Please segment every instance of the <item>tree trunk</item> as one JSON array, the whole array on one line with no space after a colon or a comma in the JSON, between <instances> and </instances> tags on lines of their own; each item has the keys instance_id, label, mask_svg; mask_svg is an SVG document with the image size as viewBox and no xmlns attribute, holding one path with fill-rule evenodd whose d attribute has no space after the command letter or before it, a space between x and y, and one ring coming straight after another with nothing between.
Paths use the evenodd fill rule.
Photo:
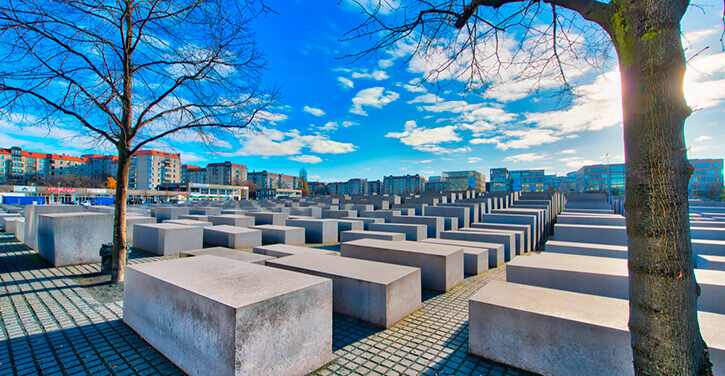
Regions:
<instances>
[{"instance_id":1,"label":"tree trunk","mask_svg":"<svg viewBox=\"0 0 725 376\"><path fill-rule=\"evenodd\" d=\"M697 300L699 288L695 279L689 224L688 183L693 167L688 163L684 137L684 122L691 112L685 101L682 87L686 65L680 38L680 20L687 7L686 2L636 0L632 1L616 1L618 7L612 20L613 27L610 31L619 59L622 83L625 152L626 156L626 199L628 246L630 329L635 371L636 375L711 375L711 367L706 346L700 333L697 314Z\"/></svg>"},{"instance_id":2,"label":"tree trunk","mask_svg":"<svg viewBox=\"0 0 725 376\"><path fill-rule=\"evenodd\" d=\"M124 278L124 271L127 259L126 248L126 215L128 192L128 185L130 165L130 153L119 148L118 155L119 153L115 203L112 267L111 282L123 282Z\"/></svg>"}]
</instances>

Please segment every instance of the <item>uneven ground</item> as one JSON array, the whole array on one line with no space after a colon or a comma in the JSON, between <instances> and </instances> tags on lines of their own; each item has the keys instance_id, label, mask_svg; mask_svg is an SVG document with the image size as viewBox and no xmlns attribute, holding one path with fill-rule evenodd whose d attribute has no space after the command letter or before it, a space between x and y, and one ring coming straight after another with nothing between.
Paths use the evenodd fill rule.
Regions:
<instances>
[{"instance_id":1,"label":"uneven ground","mask_svg":"<svg viewBox=\"0 0 725 376\"><path fill-rule=\"evenodd\" d=\"M16 240L12 234L0 233L0 375L184 375L181 371L122 322L122 285L107 284L108 276L99 274L99 264L54 268L34 251ZM526 375L526 372L468 355L468 298L493 279L505 280L505 266L477 276L469 276L462 284L445 294L424 290L421 309L387 330L383 330L335 313L333 320L333 349L336 360L317 371L314 375ZM142 252L133 252L130 264L154 261L174 257L161 257Z\"/></svg>"}]
</instances>

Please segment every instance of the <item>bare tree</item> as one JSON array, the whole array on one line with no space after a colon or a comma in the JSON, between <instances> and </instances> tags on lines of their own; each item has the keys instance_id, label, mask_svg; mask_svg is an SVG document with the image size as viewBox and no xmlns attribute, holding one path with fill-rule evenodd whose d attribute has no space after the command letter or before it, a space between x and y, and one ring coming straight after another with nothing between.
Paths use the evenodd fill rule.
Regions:
<instances>
[{"instance_id":1,"label":"bare tree","mask_svg":"<svg viewBox=\"0 0 725 376\"><path fill-rule=\"evenodd\" d=\"M27 125L72 127L78 135L92 138L96 143L114 145L118 154L112 281L122 281L126 257L126 206L131 157L137 151L180 133L208 144L265 120L278 99L278 90L263 88L260 75L264 64L249 29L250 20L268 9L260 0L122 0L115 1L87 0L53 1L49 0L15 0L0 2L0 116L10 119L20 118Z\"/></svg>"},{"instance_id":2,"label":"bare tree","mask_svg":"<svg viewBox=\"0 0 725 376\"><path fill-rule=\"evenodd\" d=\"M635 372L639 375L712 375L707 348L699 329L696 304L699 288L694 276L689 220L688 183L693 167L688 163L684 138L684 122L692 111L684 99L683 84L686 62L681 40L680 21L690 5L689 1L615 0L545 0L541 1L503 0L402 0L398 2L380 1L374 10L359 3L368 16L367 21L349 33L349 38L372 38L373 46L352 57L379 56L389 53L426 58L431 65L427 80L434 84L447 79L465 82L467 90L485 91L503 82L502 75L511 68L521 75L512 80L532 82L532 89L547 88L552 76L566 92L570 89L568 73L583 63L600 65L612 45L617 53L621 75L626 163L626 201L629 256L630 328ZM503 45L515 35L519 41L513 53Z\"/></svg>"}]
</instances>

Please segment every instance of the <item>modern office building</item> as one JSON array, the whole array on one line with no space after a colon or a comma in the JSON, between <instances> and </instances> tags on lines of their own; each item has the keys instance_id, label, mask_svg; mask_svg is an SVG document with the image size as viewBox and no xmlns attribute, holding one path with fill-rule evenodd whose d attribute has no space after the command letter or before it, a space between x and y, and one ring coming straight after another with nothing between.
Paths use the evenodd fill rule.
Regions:
<instances>
[{"instance_id":1,"label":"modern office building","mask_svg":"<svg viewBox=\"0 0 725 376\"><path fill-rule=\"evenodd\" d=\"M602 192L615 195L624 195L626 171L624 164L598 164L596 165L589 165L581 167L577 172L577 192Z\"/></svg>"},{"instance_id":2,"label":"modern office building","mask_svg":"<svg viewBox=\"0 0 725 376\"><path fill-rule=\"evenodd\" d=\"M490 182L489 186L491 192L499 192L512 191L512 180L509 175L509 170L506 168L491 168L490 171Z\"/></svg>"},{"instance_id":3,"label":"modern office building","mask_svg":"<svg viewBox=\"0 0 725 376\"><path fill-rule=\"evenodd\" d=\"M418 174L414 175L396 176L388 176L384 177L383 188L385 194L401 195L416 194L424 191L426 180Z\"/></svg>"},{"instance_id":4,"label":"modern office building","mask_svg":"<svg viewBox=\"0 0 725 376\"><path fill-rule=\"evenodd\" d=\"M444 172L442 176L448 183L449 189L452 191L466 191L485 192L486 180L484 175L479 172L474 170L468 171L458 171Z\"/></svg>"},{"instance_id":5,"label":"modern office building","mask_svg":"<svg viewBox=\"0 0 725 376\"><path fill-rule=\"evenodd\" d=\"M719 198L723 193L724 186L723 179L723 159L693 159L688 161L695 169L689 181L688 190L691 198L712 199Z\"/></svg>"}]
</instances>

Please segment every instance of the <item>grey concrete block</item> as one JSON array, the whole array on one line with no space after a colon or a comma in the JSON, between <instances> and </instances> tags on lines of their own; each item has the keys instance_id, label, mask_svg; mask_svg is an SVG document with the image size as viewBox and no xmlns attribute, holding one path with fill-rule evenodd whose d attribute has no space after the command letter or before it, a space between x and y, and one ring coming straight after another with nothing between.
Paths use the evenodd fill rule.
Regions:
<instances>
[{"instance_id":1,"label":"grey concrete block","mask_svg":"<svg viewBox=\"0 0 725 376\"><path fill-rule=\"evenodd\" d=\"M607 244L612 245L627 246L627 239L626 226L609 226L587 225L566 225L557 223L554 227L554 235L553 240L566 241L584 243Z\"/></svg>"},{"instance_id":2,"label":"grey concrete block","mask_svg":"<svg viewBox=\"0 0 725 376\"><path fill-rule=\"evenodd\" d=\"M526 246L525 252L536 250L536 245L532 236L531 235L531 227L527 225L508 224L498 223L472 223L471 228L493 229L504 230L522 231L524 239Z\"/></svg>"},{"instance_id":3,"label":"grey concrete block","mask_svg":"<svg viewBox=\"0 0 725 376\"><path fill-rule=\"evenodd\" d=\"M164 220L175 219L179 219L179 215L189 215L189 207L156 207L153 212L153 216L157 219L157 223L163 223Z\"/></svg>"},{"instance_id":4,"label":"grey concrete block","mask_svg":"<svg viewBox=\"0 0 725 376\"><path fill-rule=\"evenodd\" d=\"M23 214L17 213L2 213L4 214L0 214L0 227L1 227L6 230L4 231L7 232L14 232L12 231L7 231L7 226L6 221L10 219L10 220L14 220L17 218L24 218Z\"/></svg>"},{"instance_id":5,"label":"grey concrete block","mask_svg":"<svg viewBox=\"0 0 725 376\"><path fill-rule=\"evenodd\" d=\"M562 224L594 225L617 226L626 226L626 218L620 215L591 215L570 213L572 214L562 214L556 217L557 223Z\"/></svg>"},{"instance_id":6,"label":"grey concrete block","mask_svg":"<svg viewBox=\"0 0 725 376\"><path fill-rule=\"evenodd\" d=\"M313 254L301 254L267 261L267 266L333 279L333 311L351 317L382 327L388 328L417 310L421 307L421 269L410 267L364 260Z\"/></svg>"},{"instance_id":7,"label":"grey concrete block","mask_svg":"<svg viewBox=\"0 0 725 376\"><path fill-rule=\"evenodd\" d=\"M284 226L286 220L290 215L286 213L264 212L249 212L245 215L250 216L255 218L255 225L265 225Z\"/></svg>"},{"instance_id":8,"label":"grey concrete block","mask_svg":"<svg viewBox=\"0 0 725 376\"><path fill-rule=\"evenodd\" d=\"M126 270L123 306L123 320L152 346L190 375L306 375L332 360L332 280L207 255L127 266Z\"/></svg>"},{"instance_id":9,"label":"grey concrete block","mask_svg":"<svg viewBox=\"0 0 725 376\"><path fill-rule=\"evenodd\" d=\"M348 217L357 217L357 211L355 210L322 210L322 218L341 219L339 218Z\"/></svg>"},{"instance_id":10,"label":"grey concrete block","mask_svg":"<svg viewBox=\"0 0 725 376\"><path fill-rule=\"evenodd\" d=\"M524 254L527 248L526 245L524 233L523 231L503 230L499 229L483 228L473 228L470 227L466 228L461 228L460 231L470 231L482 233L495 234L506 234L514 236L515 244L515 250L514 248L515 255L519 255Z\"/></svg>"},{"instance_id":11,"label":"grey concrete block","mask_svg":"<svg viewBox=\"0 0 725 376\"><path fill-rule=\"evenodd\" d=\"M389 232L398 233L404 233L406 236L406 240L413 241L417 241L427 239L428 227L425 225L396 223L376 223L368 225L371 231Z\"/></svg>"},{"instance_id":12,"label":"grey concrete block","mask_svg":"<svg viewBox=\"0 0 725 376\"><path fill-rule=\"evenodd\" d=\"M298 245L305 244L305 229L300 227L281 226L273 225L259 225L255 226L250 226L249 229L260 230L262 233L262 243L276 243L292 245Z\"/></svg>"},{"instance_id":13,"label":"grey concrete block","mask_svg":"<svg viewBox=\"0 0 725 376\"><path fill-rule=\"evenodd\" d=\"M444 217L422 216L417 216L407 215L405 216L393 216L391 219L391 223L413 224L425 225L427 228L427 238L438 238L441 231L444 231Z\"/></svg>"},{"instance_id":14,"label":"grey concrete block","mask_svg":"<svg viewBox=\"0 0 725 376\"><path fill-rule=\"evenodd\" d=\"M26 226L25 220L21 221L17 221L15 224L16 231L15 235L16 239L22 243L24 243L25 233L25 224Z\"/></svg>"},{"instance_id":15,"label":"grey concrete block","mask_svg":"<svg viewBox=\"0 0 725 376\"><path fill-rule=\"evenodd\" d=\"M147 216L131 215L126 215L126 239L127 243L133 245L133 231L134 225L139 224L148 224L153 223L153 224L157 223L156 218Z\"/></svg>"},{"instance_id":16,"label":"grey concrete block","mask_svg":"<svg viewBox=\"0 0 725 376\"><path fill-rule=\"evenodd\" d=\"M374 211L363 211L359 212L358 217L377 218L382 218L385 223L391 223L391 219L393 215L400 215L400 211L380 210Z\"/></svg>"},{"instance_id":17,"label":"grey concrete block","mask_svg":"<svg viewBox=\"0 0 725 376\"><path fill-rule=\"evenodd\" d=\"M493 233L488 233L472 231L445 231L440 234L440 239L447 239L474 242L478 242L500 244L504 246L504 260L507 262L511 260L515 257L516 241L513 234Z\"/></svg>"},{"instance_id":18,"label":"grey concrete block","mask_svg":"<svg viewBox=\"0 0 725 376\"><path fill-rule=\"evenodd\" d=\"M299 216L307 216L317 218L322 218L322 209L315 207L292 207L289 214Z\"/></svg>"},{"instance_id":19,"label":"grey concrete block","mask_svg":"<svg viewBox=\"0 0 725 376\"><path fill-rule=\"evenodd\" d=\"M73 205L25 205L23 212L25 223L24 227L25 231L24 236L24 242L29 248L37 249L38 245L37 234L38 236L38 216L42 214L73 213L71 212L84 212L83 206Z\"/></svg>"},{"instance_id":20,"label":"grey concrete block","mask_svg":"<svg viewBox=\"0 0 725 376\"><path fill-rule=\"evenodd\" d=\"M214 225L211 222L186 219L178 219L174 220L165 220L161 223L167 223L187 226L204 227L210 227Z\"/></svg>"},{"instance_id":21,"label":"grey concrete block","mask_svg":"<svg viewBox=\"0 0 725 376\"><path fill-rule=\"evenodd\" d=\"M191 220L205 222L209 222L208 220L209 216L208 215L190 214L188 215L179 215L179 220Z\"/></svg>"},{"instance_id":22,"label":"grey concrete block","mask_svg":"<svg viewBox=\"0 0 725 376\"><path fill-rule=\"evenodd\" d=\"M235 249L249 248L262 245L262 233L261 231L248 228L225 225L221 225L217 226L203 227L203 242L209 244Z\"/></svg>"},{"instance_id":23,"label":"grey concrete block","mask_svg":"<svg viewBox=\"0 0 725 376\"><path fill-rule=\"evenodd\" d=\"M698 255L697 258L696 267L702 269L725 271L725 256L700 255Z\"/></svg>"},{"instance_id":24,"label":"grey concrete block","mask_svg":"<svg viewBox=\"0 0 725 376\"><path fill-rule=\"evenodd\" d=\"M335 256L339 255L338 252L326 250L292 245L278 244L268 245L254 247L253 252L259 254L265 255L277 258L301 254L316 254L328 256Z\"/></svg>"},{"instance_id":25,"label":"grey concrete block","mask_svg":"<svg viewBox=\"0 0 725 376\"><path fill-rule=\"evenodd\" d=\"M222 208L220 207L197 207L195 208L190 208L189 210L189 214L192 215L202 215L206 216L219 215L221 214Z\"/></svg>"},{"instance_id":26,"label":"grey concrete block","mask_svg":"<svg viewBox=\"0 0 725 376\"><path fill-rule=\"evenodd\" d=\"M321 244L336 243L338 242L338 224L336 219L287 219L286 226L301 227L305 229L305 243L317 243Z\"/></svg>"},{"instance_id":27,"label":"grey concrete block","mask_svg":"<svg viewBox=\"0 0 725 376\"><path fill-rule=\"evenodd\" d=\"M6 233L17 233L17 223L20 222L25 222L25 218L21 216L16 216L18 217L7 217L5 218L5 222L4 229Z\"/></svg>"},{"instance_id":28,"label":"grey concrete block","mask_svg":"<svg viewBox=\"0 0 725 376\"><path fill-rule=\"evenodd\" d=\"M342 232L347 231L362 231L366 228L364 222L356 220L338 220L338 240L340 237Z\"/></svg>"},{"instance_id":29,"label":"grey concrete block","mask_svg":"<svg viewBox=\"0 0 725 376\"><path fill-rule=\"evenodd\" d=\"M99 250L102 244L112 241L113 235L113 215L100 213L60 213L56 214L42 214L38 216L38 253L56 267L100 262Z\"/></svg>"},{"instance_id":30,"label":"grey concrete block","mask_svg":"<svg viewBox=\"0 0 725 376\"><path fill-rule=\"evenodd\" d=\"M691 227L690 230L692 239L714 240L718 240L722 241L725 240L725 228L709 227Z\"/></svg>"},{"instance_id":31,"label":"grey concrete block","mask_svg":"<svg viewBox=\"0 0 725 376\"><path fill-rule=\"evenodd\" d=\"M159 223L155 224L136 224L134 227L134 247L143 250L160 255L175 255L183 251L201 249L203 245L203 228L196 226L188 226L165 223Z\"/></svg>"},{"instance_id":32,"label":"grey concrete block","mask_svg":"<svg viewBox=\"0 0 725 376\"><path fill-rule=\"evenodd\" d=\"M538 230L537 219L536 215L523 215L500 213L495 214L491 213L489 214L482 214L482 218L481 222L486 223L514 224L519 225L525 225L529 226L532 238L534 249L538 247L542 238L543 234Z\"/></svg>"},{"instance_id":33,"label":"grey concrete block","mask_svg":"<svg viewBox=\"0 0 725 376\"><path fill-rule=\"evenodd\" d=\"M457 218L459 227L469 227L470 223L470 211L468 207L446 206L426 206L424 209L424 215L429 216L452 217Z\"/></svg>"},{"instance_id":34,"label":"grey concrete block","mask_svg":"<svg viewBox=\"0 0 725 376\"><path fill-rule=\"evenodd\" d=\"M370 239L361 239L341 244L341 256L417 267L421 269L422 287L438 291L447 291L459 284L463 281L464 271L464 256L462 247L429 244L407 241L389 241Z\"/></svg>"},{"instance_id":35,"label":"grey concrete block","mask_svg":"<svg viewBox=\"0 0 725 376\"><path fill-rule=\"evenodd\" d=\"M354 231L344 231L340 233L340 242L344 242L356 240L361 239L373 239L393 241L401 241L405 240L405 234L403 233L382 232L378 231L361 231L363 230Z\"/></svg>"},{"instance_id":36,"label":"grey concrete block","mask_svg":"<svg viewBox=\"0 0 725 376\"><path fill-rule=\"evenodd\" d=\"M464 255L464 272L467 274L477 275L488 270L490 266L496 267L504 264L504 249L503 245L494 244L482 245L482 243L461 241L442 239L427 239L420 242L427 243L463 247Z\"/></svg>"},{"instance_id":37,"label":"grey concrete block","mask_svg":"<svg viewBox=\"0 0 725 376\"><path fill-rule=\"evenodd\" d=\"M274 257L258 254L248 251L235 249L224 247L213 247L201 249L181 252L180 252L178 257L193 257L197 256L208 255L231 259L261 265L265 265L266 260L275 259Z\"/></svg>"},{"instance_id":38,"label":"grey concrete block","mask_svg":"<svg viewBox=\"0 0 725 376\"><path fill-rule=\"evenodd\" d=\"M458 218L454 217L444 217L444 231L458 230L460 227L458 224Z\"/></svg>"},{"instance_id":39,"label":"grey concrete block","mask_svg":"<svg viewBox=\"0 0 725 376\"><path fill-rule=\"evenodd\" d=\"M208 219L213 225L227 225L241 227L249 227L255 225L255 218L250 216L239 215L231 214L223 214L215 216L209 216Z\"/></svg>"},{"instance_id":40,"label":"grey concrete block","mask_svg":"<svg viewBox=\"0 0 725 376\"><path fill-rule=\"evenodd\" d=\"M621 246L602 244L570 242L562 241L550 240L545 243L544 248L545 252L560 253L587 256L606 257L622 259L628 259L628 246Z\"/></svg>"},{"instance_id":41,"label":"grey concrete block","mask_svg":"<svg viewBox=\"0 0 725 376\"><path fill-rule=\"evenodd\" d=\"M351 220L360 221L364 223L364 228L362 229L368 231L369 229L369 225L372 223L383 223L386 221L382 218L364 217L345 217L339 219L344 220Z\"/></svg>"}]
</instances>

